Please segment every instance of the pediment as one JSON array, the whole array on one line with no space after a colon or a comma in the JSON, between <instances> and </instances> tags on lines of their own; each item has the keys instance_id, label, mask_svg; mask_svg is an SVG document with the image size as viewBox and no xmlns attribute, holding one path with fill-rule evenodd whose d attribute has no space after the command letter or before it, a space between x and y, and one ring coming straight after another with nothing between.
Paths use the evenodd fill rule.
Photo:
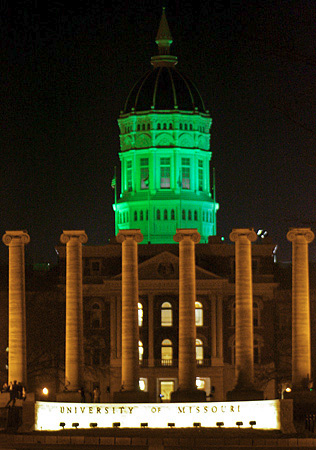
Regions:
<instances>
[{"instance_id":1,"label":"pediment","mask_svg":"<svg viewBox=\"0 0 316 450\"><path fill-rule=\"evenodd\" d=\"M167 251L165 251L139 264L139 280L148 280L179 279L179 257ZM219 280L221 277L198 266L196 266L196 279L210 279ZM115 279L121 279L121 274L120 274L116 276L115 275Z\"/></svg>"}]
</instances>

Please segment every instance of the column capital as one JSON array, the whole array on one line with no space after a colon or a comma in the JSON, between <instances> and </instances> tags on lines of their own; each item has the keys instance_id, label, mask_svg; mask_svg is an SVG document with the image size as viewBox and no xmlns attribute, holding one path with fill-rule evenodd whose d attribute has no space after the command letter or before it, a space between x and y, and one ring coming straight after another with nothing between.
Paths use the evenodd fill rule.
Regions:
<instances>
[{"instance_id":1,"label":"column capital","mask_svg":"<svg viewBox=\"0 0 316 450\"><path fill-rule=\"evenodd\" d=\"M117 242L122 243L126 240L134 240L138 243L142 242L143 240L143 235L140 230L141 229L126 229L124 230L120 230L116 237Z\"/></svg>"},{"instance_id":2,"label":"column capital","mask_svg":"<svg viewBox=\"0 0 316 450\"><path fill-rule=\"evenodd\" d=\"M235 242L239 240L240 238L245 237L251 242L252 242L256 241L257 237L257 235L253 229L254 228L242 228L238 229L233 229L229 236L230 240L233 242Z\"/></svg>"},{"instance_id":3,"label":"column capital","mask_svg":"<svg viewBox=\"0 0 316 450\"><path fill-rule=\"evenodd\" d=\"M290 228L289 232L287 234L287 239L291 242L293 242L298 239L302 237L305 238L307 244L311 243L314 239L315 236L313 232L310 228Z\"/></svg>"},{"instance_id":4,"label":"column capital","mask_svg":"<svg viewBox=\"0 0 316 450\"><path fill-rule=\"evenodd\" d=\"M11 244L28 244L30 241L30 237L27 232L26 230L19 230L17 231L6 231L2 238L3 243L8 246Z\"/></svg>"},{"instance_id":5,"label":"column capital","mask_svg":"<svg viewBox=\"0 0 316 450\"><path fill-rule=\"evenodd\" d=\"M173 240L176 242L180 242L185 239L190 240L191 240L196 244L200 242L201 236L197 229L176 229L176 233L173 237Z\"/></svg>"},{"instance_id":6,"label":"column capital","mask_svg":"<svg viewBox=\"0 0 316 450\"><path fill-rule=\"evenodd\" d=\"M72 239L78 239L80 243L85 244L88 240L88 238L85 232L85 230L63 230L63 233L60 238L60 242L64 244L66 244Z\"/></svg>"}]
</instances>

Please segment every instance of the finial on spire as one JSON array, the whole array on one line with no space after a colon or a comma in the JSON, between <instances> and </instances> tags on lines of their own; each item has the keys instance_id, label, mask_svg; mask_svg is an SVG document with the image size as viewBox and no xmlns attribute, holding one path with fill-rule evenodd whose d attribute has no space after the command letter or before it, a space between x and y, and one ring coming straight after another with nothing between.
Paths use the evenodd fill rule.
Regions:
<instances>
[{"instance_id":1,"label":"finial on spire","mask_svg":"<svg viewBox=\"0 0 316 450\"><path fill-rule=\"evenodd\" d=\"M177 62L177 58L170 55L170 45L172 44L173 40L169 27L165 12L166 8L163 6L162 14L157 34L155 42L157 43L158 47L159 56L152 57L151 61L154 66L159 66L163 65L174 66Z\"/></svg>"},{"instance_id":2,"label":"finial on spire","mask_svg":"<svg viewBox=\"0 0 316 450\"><path fill-rule=\"evenodd\" d=\"M170 45L172 44L173 40L169 27L166 16L165 11L166 7L163 7L162 14L158 31L156 38L156 42L158 46L159 52L159 54L170 54Z\"/></svg>"}]
</instances>

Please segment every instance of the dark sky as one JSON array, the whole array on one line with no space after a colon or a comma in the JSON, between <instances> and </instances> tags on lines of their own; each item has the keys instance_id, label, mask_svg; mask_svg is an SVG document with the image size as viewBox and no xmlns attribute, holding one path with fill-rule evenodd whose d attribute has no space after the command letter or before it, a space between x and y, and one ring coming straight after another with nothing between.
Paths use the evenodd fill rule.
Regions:
<instances>
[{"instance_id":1,"label":"dark sky","mask_svg":"<svg viewBox=\"0 0 316 450\"><path fill-rule=\"evenodd\" d=\"M55 261L54 248L63 229L86 229L90 245L103 244L114 234L113 192L110 186L114 165L119 165L119 144L117 118L131 86L150 66L150 57L157 53L154 41L160 20L162 6L167 6L167 16L174 41L172 51L179 59L178 69L195 81L212 115L211 143L217 183L217 199L220 204L218 215L218 233L226 238L233 227L265 228L279 246L280 259L289 258L291 247L285 237L289 226L316 226L316 176L315 135L316 109L315 93L316 67L316 29L315 4L311 1L266 0L262 1L126 1L7 1L1 1L0 35L1 117L0 230L27 229L31 237L26 256L30 262ZM0 260L7 261L7 248L1 243ZM316 244L311 244L311 258L316 258Z\"/></svg>"}]
</instances>

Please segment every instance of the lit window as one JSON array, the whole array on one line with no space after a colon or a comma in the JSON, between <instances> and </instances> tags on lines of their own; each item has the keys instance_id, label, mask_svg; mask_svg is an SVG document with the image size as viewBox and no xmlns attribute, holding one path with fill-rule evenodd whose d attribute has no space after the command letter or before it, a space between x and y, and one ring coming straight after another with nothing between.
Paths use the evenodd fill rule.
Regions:
<instances>
[{"instance_id":1,"label":"lit window","mask_svg":"<svg viewBox=\"0 0 316 450\"><path fill-rule=\"evenodd\" d=\"M167 339L165 339L162 341L161 348L161 364L165 366L170 366L172 365L173 355L173 349L171 340Z\"/></svg>"},{"instance_id":2,"label":"lit window","mask_svg":"<svg viewBox=\"0 0 316 450\"><path fill-rule=\"evenodd\" d=\"M141 190L145 190L149 188L149 159L147 158L141 158L140 161L140 168L141 186Z\"/></svg>"},{"instance_id":3,"label":"lit window","mask_svg":"<svg viewBox=\"0 0 316 450\"><path fill-rule=\"evenodd\" d=\"M168 302L164 302L161 306L161 326L164 327L168 327L173 325L172 309L172 305Z\"/></svg>"},{"instance_id":4,"label":"lit window","mask_svg":"<svg viewBox=\"0 0 316 450\"><path fill-rule=\"evenodd\" d=\"M163 189L169 189L170 187L170 158L160 158L160 187Z\"/></svg>"},{"instance_id":5,"label":"lit window","mask_svg":"<svg viewBox=\"0 0 316 450\"><path fill-rule=\"evenodd\" d=\"M196 385L197 389L204 390L205 390L205 379L204 379L197 377L196 380Z\"/></svg>"},{"instance_id":6,"label":"lit window","mask_svg":"<svg viewBox=\"0 0 316 450\"><path fill-rule=\"evenodd\" d=\"M128 161L127 162L126 177L127 185L127 189L130 193L132 190L132 161L130 160Z\"/></svg>"},{"instance_id":7,"label":"lit window","mask_svg":"<svg viewBox=\"0 0 316 450\"><path fill-rule=\"evenodd\" d=\"M144 350L142 341L139 340L138 342L139 358L139 362L142 362L143 360L143 358Z\"/></svg>"},{"instance_id":8,"label":"lit window","mask_svg":"<svg viewBox=\"0 0 316 450\"><path fill-rule=\"evenodd\" d=\"M182 182L182 189L190 189L190 158L181 158L181 162Z\"/></svg>"},{"instance_id":9,"label":"lit window","mask_svg":"<svg viewBox=\"0 0 316 450\"><path fill-rule=\"evenodd\" d=\"M201 339L196 339L196 360L198 365L203 365L204 356L203 343Z\"/></svg>"},{"instance_id":10,"label":"lit window","mask_svg":"<svg viewBox=\"0 0 316 450\"><path fill-rule=\"evenodd\" d=\"M196 326L203 326L203 307L202 303L196 301L195 304L195 322Z\"/></svg>"},{"instance_id":11,"label":"lit window","mask_svg":"<svg viewBox=\"0 0 316 450\"><path fill-rule=\"evenodd\" d=\"M143 326L143 306L139 301L138 303L138 324L140 327Z\"/></svg>"}]
</instances>

